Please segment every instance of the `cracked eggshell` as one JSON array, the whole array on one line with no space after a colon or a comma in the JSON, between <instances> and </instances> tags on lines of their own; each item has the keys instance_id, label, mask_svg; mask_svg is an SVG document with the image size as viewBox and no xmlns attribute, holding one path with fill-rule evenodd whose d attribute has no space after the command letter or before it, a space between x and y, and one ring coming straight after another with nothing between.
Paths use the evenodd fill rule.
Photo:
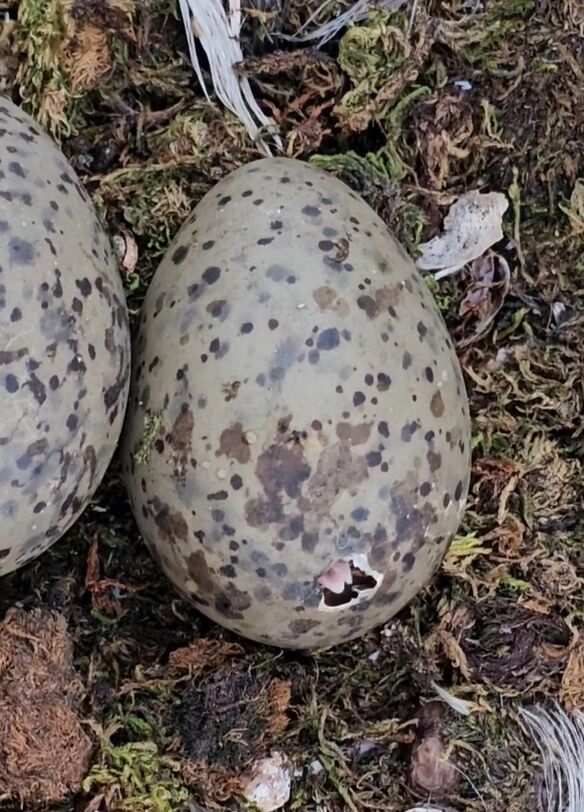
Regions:
<instances>
[{"instance_id":1,"label":"cracked eggshell","mask_svg":"<svg viewBox=\"0 0 584 812\"><path fill-rule=\"evenodd\" d=\"M133 387L123 445L123 463L134 514L151 552L173 584L211 618L247 638L284 647L308 649L348 641L385 622L410 601L436 571L461 520L469 483L470 433L468 404L460 368L449 334L430 293L414 265L372 209L341 181L303 162L281 158L256 161L230 174L205 196L179 232L155 274L143 305L135 348Z\"/></svg>"},{"instance_id":2,"label":"cracked eggshell","mask_svg":"<svg viewBox=\"0 0 584 812\"><path fill-rule=\"evenodd\" d=\"M270 756L256 762L252 767L244 787L243 794L247 801L254 805L259 812L274 812L286 804L290 798L291 790L291 769L288 760L282 753L274 752Z\"/></svg>"},{"instance_id":3,"label":"cracked eggshell","mask_svg":"<svg viewBox=\"0 0 584 812\"><path fill-rule=\"evenodd\" d=\"M119 439L128 394L130 371L130 340L123 286L109 244L86 193L61 151L30 117L6 98L0 98L0 514L2 529L0 544L0 577L34 559L59 539L81 514L100 483Z\"/></svg>"}]
</instances>

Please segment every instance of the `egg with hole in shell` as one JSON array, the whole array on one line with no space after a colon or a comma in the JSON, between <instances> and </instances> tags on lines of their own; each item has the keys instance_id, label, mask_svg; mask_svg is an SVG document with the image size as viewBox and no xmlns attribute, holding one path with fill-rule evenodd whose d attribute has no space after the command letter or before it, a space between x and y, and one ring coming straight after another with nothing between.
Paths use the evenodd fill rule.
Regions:
<instances>
[{"instance_id":1,"label":"egg with hole in shell","mask_svg":"<svg viewBox=\"0 0 584 812\"><path fill-rule=\"evenodd\" d=\"M470 476L470 425L468 403L460 367L449 333L423 278L377 214L340 180L304 162L278 158L257 160L229 174L202 199L174 239L153 278L144 301L135 340L133 379L123 446L123 465L134 515L150 551L172 583L208 617L246 638L286 648L311 649L350 640L389 620L425 586L438 567L462 518Z\"/></svg>"},{"instance_id":2,"label":"egg with hole in shell","mask_svg":"<svg viewBox=\"0 0 584 812\"><path fill-rule=\"evenodd\" d=\"M37 558L69 529L93 497L114 454L122 428L130 381L130 333L122 281L107 237L88 196L62 152L32 118L7 99L0 97L0 519L3 527L0 542L0 577Z\"/></svg>"}]
</instances>

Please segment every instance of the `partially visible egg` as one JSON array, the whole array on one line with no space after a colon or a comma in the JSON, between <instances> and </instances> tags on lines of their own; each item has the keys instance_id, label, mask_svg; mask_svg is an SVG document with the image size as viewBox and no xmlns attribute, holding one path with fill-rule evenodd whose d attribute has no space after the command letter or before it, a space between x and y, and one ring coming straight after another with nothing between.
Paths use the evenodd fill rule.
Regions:
<instances>
[{"instance_id":1,"label":"partially visible egg","mask_svg":"<svg viewBox=\"0 0 584 812\"><path fill-rule=\"evenodd\" d=\"M0 577L39 556L71 527L93 496L114 453L121 430L128 395L130 371L130 342L127 311L121 279L107 238L88 197L62 152L28 115L7 99L0 100Z\"/></svg>"},{"instance_id":2,"label":"partially visible egg","mask_svg":"<svg viewBox=\"0 0 584 812\"><path fill-rule=\"evenodd\" d=\"M259 160L234 171L206 195L179 232L157 270L144 301L135 348L133 380L122 458L134 513L148 547L172 583L207 616L247 638L283 647L308 649L347 641L388 620L411 600L437 570L463 514L470 473L470 429L468 403L457 357L443 320L416 267L370 207L339 180L303 162L280 158Z\"/></svg>"}]
</instances>

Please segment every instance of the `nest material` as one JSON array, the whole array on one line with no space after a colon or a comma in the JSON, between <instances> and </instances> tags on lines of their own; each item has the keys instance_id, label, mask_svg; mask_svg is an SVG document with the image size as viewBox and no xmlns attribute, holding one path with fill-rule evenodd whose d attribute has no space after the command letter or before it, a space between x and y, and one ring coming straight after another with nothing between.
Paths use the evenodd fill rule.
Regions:
<instances>
[{"instance_id":1,"label":"nest material","mask_svg":"<svg viewBox=\"0 0 584 812\"><path fill-rule=\"evenodd\" d=\"M0 626L0 797L7 796L25 805L48 804L63 800L70 793L78 790L88 767L92 744L82 727L76 711L82 695L82 685L72 666L72 645L63 616L42 610L26 611L14 608L9 610Z\"/></svg>"}]
</instances>

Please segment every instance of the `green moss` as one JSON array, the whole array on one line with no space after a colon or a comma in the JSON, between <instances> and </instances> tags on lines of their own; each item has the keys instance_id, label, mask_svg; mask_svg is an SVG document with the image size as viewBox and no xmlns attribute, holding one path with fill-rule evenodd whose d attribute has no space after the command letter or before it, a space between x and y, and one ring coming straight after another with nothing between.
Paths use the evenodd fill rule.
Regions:
<instances>
[{"instance_id":1,"label":"green moss","mask_svg":"<svg viewBox=\"0 0 584 812\"><path fill-rule=\"evenodd\" d=\"M176 812L179 804L186 802L189 798L189 792L180 780L180 766L178 762L169 757L160 754L158 746L153 741L141 741L117 746L113 746L107 743L102 744L102 757L100 763L93 766L88 776L83 783L83 791L95 793L101 791L116 797L115 808L119 812Z\"/></svg>"},{"instance_id":2,"label":"green moss","mask_svg":"<svg viewBox=\"0 0 584 812\"><path fill-rule=\"evenodd\" d=\"M164 418L162 413L158 413L149 417L145 425L141 438L139 447L135 454L136 461L140 464L147 463L154 447L154 442L164 427Z\"/></svg>"},{"instance_id":3,"label":"green moss","mask_svg":"<svg viewBox=\"0 0 584 812\"><path fill-rule=\"evenodd\" d=\"M509 575L504 575L499 580L498 584L501 589L513 593L521 593L527 590L530 584L524 580L513 577Z\"/></svg>"},{"instance_id":4,"label":"green moss","mask_svg":"<svg viewBox=\"0 0 584 812\"><path fill-rule=\"evenodd\" d=\"M514 17L523 16L535 10L535 0L499 0L499 2L494 3L490 12L490 16Z\"/></svg>"},{"instance_id":5,"label":"green moss","mask_svg":"<svg viewBox=\"0 0 584 812\"><path fill-rule=\"evenodd\" d=\"M21 0L18 7L18 23L15 35L15 49L22 59L18 76L19 90L25 110L30 113L55 136L70 135L75 117L75 101L70 90L66 73L59 61L59 55L64 44L69 39L69 26L65 8L61 0Z\"/></svg>"},{"instance_id":6,"label":"green moss","mask_svg":"<svg viewBox=\"0 0 584 812\"><path fill-rule=\"evenodd\" d=\"M388 99L381 91L403 66L410 53L407 31L408 23L408 16L402 12L392 13L376 10L364 23L350 27L339 42L338 63L351 82L352 88L344 94L337 108L339 118L352 130L364 130L373 119L383 120L393 105L390 93Z\"/></svg>"},{"instance_id":7,"label":"green moss","mask_svg":"<svg viewBox=\"0 0 584 812\"><path fill-rule=\"evenodd\" d=\"M378 89L385 78L402 64L408 52L407 37L408 17L402 13L394 14L382 11L374 11L364 23L350 27L342 37L339 43L338 63L351 80L355 87L368 94Z\"/></svg>"},{"instance_id":8,"label":"green moss","mask_svg":"<svg viewBox=\"0 0 584 812\"><path fill-rule=\"evenodd\" d=\"M488 11L482 14L467 15L452 25L445 26L439 30L438 38L460 53L471 66L479 67L483 70L497 72L502 69L506 71L515 69L511 61L517 56L505 47L509 37L524 27L524 8L528 2L532 7L532 0L502 0L502 2L490 4Z\"/></svg>"},{"instance_id":9,"label":"green moss","mask_svg":"<svg viewBox=\"0 0 584 812\"><path fill-rule=\"evenodd\" d=\"M426 273L424 277L425 282L433 297L438 307L443 314L450 313L456 300L456 296L448 280L438 280L430 273Z\"/></svg>"},{"instance_id":10,"label":"green moss","mask_svg":"<svg viewBox=\"0 0 584 812\"><path fill-rule=\"evenodd\" d=\"M313 155L310 159L310 163L332 173L339 174L346 172L356 172L364 178L367 182L378 185L399 181L403 176L400 164L388 148L384 147L379 151L361 156L352 151L333 155Z\"/></svg>"}]
</instances>

